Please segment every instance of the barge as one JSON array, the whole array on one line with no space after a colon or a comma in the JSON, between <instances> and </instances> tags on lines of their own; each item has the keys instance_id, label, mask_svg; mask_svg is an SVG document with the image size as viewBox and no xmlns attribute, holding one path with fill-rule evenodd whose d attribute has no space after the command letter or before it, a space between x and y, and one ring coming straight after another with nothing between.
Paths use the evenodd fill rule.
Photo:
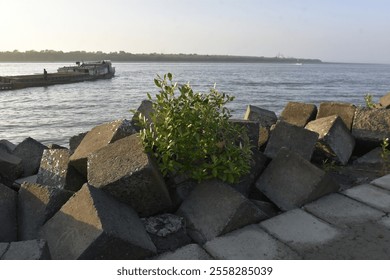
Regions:
<instances>
[{"instance_id":1,"label":"barge","mask_svg":"<svg viewBox=\"0 0 390 280\"><path fill-rule=\"evenodd\" d=\"M91 81L101 79L111 79L115 74L115 67L112 67L111 61L107 60L92 62L76 62L76 66L66 66L58 68L56 73L49 73L44 69L42 74L9 76L0 76L0 90L9 90L20 89L30 87L37 87L54 85L59 84L78 83L76 82Z\"/></svg>"}]
</instances>

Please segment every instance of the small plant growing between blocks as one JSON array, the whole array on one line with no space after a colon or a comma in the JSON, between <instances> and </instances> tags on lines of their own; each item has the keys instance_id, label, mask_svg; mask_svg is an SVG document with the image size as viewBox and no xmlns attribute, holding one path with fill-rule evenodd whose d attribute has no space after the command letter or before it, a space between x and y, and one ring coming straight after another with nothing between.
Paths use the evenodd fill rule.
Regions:
<instances>
[{"instance_id":1,"label":"small plant growing between blocks","mask_svg":"<svg viewBox=\"0 0 390 280\"><path fill-rule=\"evenodd\" d=\"M251 148L245 128L229 122L231 115L230 110L224 106L235 98L222 93L213 88L207 93L195 93L189 84L179 85L173 82L173 75L169 73L162 77L158 76L154 81L159 90L154 100L148 92L148 99L153 103L153 111L149 121L139 113L138 118L138 124L141 128L140 135L146 152L154 155L164 176L168 174L184 174L199 181L213 178L217 178L230 183L235 183L241 177L249 172L252 155Z\"/></svg>"},{"instance_id":2,"label":"small plant growing between blocks","mask_svg":"<svg viewBox=\"0 0 390 280\"><path fill-rule=\"evenodd\" d=\"M374 104L372 97L373 99L372 95L368 93L369 94L366 94L364 98L366 105L366 107L371 109L375 108L375 102Z\"/></svg>"},{"instance_id":3,"label":"small plant growing between blocks","mask_svg":"<svg viewBox=\"0 0 390 280\"><path fill-rule=\"evenodd\" d=\"M390 170L390 161L389 138L384 138L381 144L381 157L383 161L383 174L386 175Z\"/></svg>"}]
</instances>

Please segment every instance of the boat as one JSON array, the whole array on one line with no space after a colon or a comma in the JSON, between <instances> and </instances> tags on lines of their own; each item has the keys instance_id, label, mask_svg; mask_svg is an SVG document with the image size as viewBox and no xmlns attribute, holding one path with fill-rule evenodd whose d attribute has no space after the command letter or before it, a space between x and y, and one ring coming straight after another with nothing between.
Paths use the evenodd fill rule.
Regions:
<instances>
[{"instance_id":1,"label":"boat","mask_svg":"<svg viewBox=\"0 0 390 280\"><path fill-rule=\"evenodd\" d=\"M30 87L37 87L54 85L59 84L78 83L76 82L91 81L101 79L109 79L115 76L115 67L113 67L110 60L101 60L103 61L89 62L76 62L76 65L70 66L66 66L58 68L56 73L49 73L44 69L43 74L9 76L0 76L0 90L9 90L20 89Z\"/></svg>"}]
</instances>

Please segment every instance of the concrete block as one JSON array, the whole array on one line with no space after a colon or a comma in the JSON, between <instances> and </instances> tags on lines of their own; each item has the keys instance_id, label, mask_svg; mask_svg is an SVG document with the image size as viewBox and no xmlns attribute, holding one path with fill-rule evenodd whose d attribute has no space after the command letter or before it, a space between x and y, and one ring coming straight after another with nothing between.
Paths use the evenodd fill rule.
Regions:
<instances>
[{"instance_id":1,"label":"concrete block","mask_svg":"<svg viewBox=\"0 0 390 280\"><path fill-rule=\"evenodd\" d=\"M277 122L277 118L276 114L272 111L271 111L254 106L250 105L248 105L244 118L246 120L248 120L258 122L261 127L265 127L269 128L274 124Z\"/></svg>"},{"instance_id":2,"label":"concrete block","mask_svg":"<svg viewBox=\"0 0 390 280\"><path fill-rule=\"evenodd\" d=\"M355 141L353 137L339 116L334 115L332 116L318 119L314 121L310 122L306 125L306 129L319 133L319 138L317 144L316 151L325 157L336 161L344 165L349 161L350 156L351 156L355 146Z\"/></svg>"},{"instance_id":3,"label":"concrete block","mask_svg":"<svg viewBox=\"0 0 390 280\"><path fill-rule=\"evenodd\" d=\"M291 124L300 127L305 127L306 124L316 118L317 110L317 109L316 105L312 104L305 103L299 102L288 102L288 103L285 107L280 116L280 120Z\"/></svg>"},{"instance_id":4,"label":"concrete block","mask_svg":"<svg viewBox=\"0 0 390 280\"><path fill-rule=\"evenodd\" d=\"M191 243L191 239L189 237L186 233L186 226L184 218L171 214L166 213L160 215L141 219L144 225L146 230L157 249L157 253L161 253L167 251L172 251L185 245Z\"/></svg>"},{"instance_id":5,"label":"concrete block","mask_svg":"<svg viewBox=\"0 0 390 280\"><path fill-rule=\"evenodd\" d=\"M88 182L92 185L105 191L120 201L132 206L141 216L145 217L153 215L168 209L171 207L171 201L163 177L154 161L145 153L140 139L138 134L134 134L107 146L92 154L88 158Z\"/></svg>"},{"instance_id":6,"label":"concrete block","mask_svg":"<svg viewBox=\"0 0 390 280\"><path fill-rule=\"evenodd\" d=\"M75 135L69 138L69 150L71 156L75 151L81 142L89 131L85 132Z\"/></svg>"},{"instance_id":7,"label":"concrete block","mask_svg":"<svg viewBox=\"0 0 390 280\"><path fill-rule=\"evenodd\" d=\"M365 185L360 185L343 191L343 195L344 194L352 198L368 205L384 212L389 213L390 211L390 192L381 188L376 187L368 184L363 184Z\"/></svg>"},{"instance_id":8,"label":"concrete block","mask_svg":"<svg viewBox=\"0 0 390 280\"><path fill-rule=\"evenodd\" d=\"M227 260L276 260L285 259L292 260L301 259L301 257L287 246L267 233L257 225L250 225L240 229L236 230L232 232L216 238L206 243L204 247L208 253L216 259Z\"/></svg>"},{"instance_id":9,"label":"concrete block","mask_svg":"<svg viewBox=\"0 0 390 280\"><path fill-rule=\"evenodd\" d=\"M326 173L298 155L283 147L271 162L256 183L256 188L263 193L280 208L285 211L299 207L320 197L329 193L337 191L339 187Z\"/></svg>"},{"instance_id":10,"label":"concrete block","mask_svg":"<svg viewBox=\"0 0 390 280\"><path fill-rule=\"evenodd\" d=\"M186 219L187 225L187 232L197 243L201 244L218 236L229 232L246 225L260 221L262 214L258 208L249 200L228 185L220 181L214 180L212 181L206 181L200 184L190 193L189 197L185 200L177 211L177 215L182 216Z\"/></svg>"},{"instance_id":11,"label":"concrete block","mask_svg":"<svg viewBox=\"0 0 390 280\"><path fill-rule=\"evenodd\" d=\"M369 165L376 166L380 167L381 166L385 163L381 155L382 151L381 147L378 147L374 149L355 160L353 161L353 165Z\"/></svg>"},{"instance_id":12,"label":"concrete block","mask_svg":"<svg viewBox=\"0 0 390 280\"><path fill-rule=\"evenodd\" d=\"M149 122L151 122L151 116L154 111L152 101L148 100L143 100L133 116L131 122L136 131L139 132L140 128L138 125L138 119L140 116L145 117L145 119Z\"/></svg>"},{"instance_id":13,"label":"concrete block","mask_svg":"<svg viewBox=\"0 0 390 280\"><path fill-rule=\"evenodd\" d=\"M69 165L69 160L70 154L68 150L64 149L46 149L43 153L40 166L37 177L37 183L44 185L51 186L72 191L78 191L81 187L86 181L83 176L76 171L73 167Z\"/></svg>"},{"instance_id":14,"label":"concrete block","mask_svg":"<svg viewBox=\"0 0 390 280\"><path fill-rule=\"evenodd\" d=\"M141 221L136 213L133 209L126 205L117 201L103 192L103 191L86 184L50 219L46 223L42 229L42 236L48 241L48 245L53 259L75 260L73 259L142 259L150 256L156 253L156 249L146 231Z\"/></svg>"},{"instance_id":15,"label":"concrete block","mask_svg":"<svg viewBox=\"0 0 390 280\"><path fill-rule=\"evenodd\" d=\"M22 159L7 152L3 150L0 150L0 182L2 181L8 185L12 185L12 182L18 178L23 174L23 170Z\"/></svg>"},{"instance_id":16,"label":"concrete block","mask_svg":"<svg viewBox=\"0 0 390 280\"><path fill-rule=\"evenodd\" d=\"M189 244L176 250L172 252L167 252L160 255L153 259L158 260L211 260L213 259L202 247L197 244Z\"/></svg>"},{"instance_id":17,"label":"concrete block","mask_svg":"<svg viewBox=\"0 0 390 280\"><path fill-rule=\"evenodd\" d=\"M320 103L320 104L317 115L317 119L328 117L335 115L339 116L342 120L349 131L351 130L353 121L355 116L356 106L352 104L348 103L332 102L322 102L324 103Z\"/></svg>"},{"instance_id":18,"label":"concrete block","mask_svg":"<svg viewBox=\"0 0 390 280\"><path fill-rule=\"evenodd\" d=\"M46 242L45 240L41 240L33 240L14 242L10 243L7 250L0 259L3 260L50 260L51 256Z\"/></svg>"},{"instance_id":19,"label":"concrete block","mask_svg":"<svg viewBox=\"0 0 390 280\"><path fill-rule=\"evenodd\" d=\"M29 183L23 183L19 191L18 196L18 234L19 240L28 240L37 238L40 230L44 223L54 215L72 195L73 193L68 191L48 186L43 186L39 184Z\"/></svg>"},{"instance_id":20,"label":"concrete block","mask_svg":"<svg viewBox=\"0 0 390 280\"><path fill-rule=\"evenodd\" d=\"M229 122L234 124L238 126L243 128L245 132L246 132L249 139L250 144L256 148L257 148L259 140L259 123L258 123L254 121L245 120L235 119L230 119Z\"/></svg>"},{"instance_id":21,"label":"concrete block","mask_svg":"<svg viewBox=\"0 0 390 280\"><path fill-rule=\"evenodd\" d=\"M390 92L388 93L384 96L381 97L379 101L379 104L384 108L388 108L386 109L390 108Z\"/></svg>"},{"instance_id":22,"label":"concrete block","mask_svg":"<svg viewBox=\"0 0 390 280\"><path fill-rule=\"evenodd\" d=\"M379 220L385 213L377 210L364 204L340 194L336 193L323 197L316 201L306 205L304 207L305 210L315 216L333 225L343 228L351 226L356 224Z\"/></svg>"},{"instance_id":23,"label":"concrete block","mask_svg":"<svg viewBox=\"0 0 390 280\"><path fill-rule=\"evenodd\" d=\"M134 128L128 120L117 120L112 122L106 123L95 127L90 131L84 137L75 151L70 157L71 164L76 168L76 170L86 178L87 176L87 159L90 154L97 151L111 143L135 133Z\"/></svg>"},{"instance_id":24,"label":"concrete block","mask_svg":"<svg viewBox=\"0 0 390 280\"><path fill-rule=\"evenodd\" d=\"M47 147L34 139L30 137L28 137L16 146L15 150L14 150L12 154L22 159L23 171L23 177L27 177L33 175L37 173L39 168L43 152Z\"/></svg>"},{"instance_id":25,"label":"concrete block","mask_svg":"<svg viewBox=\"0 0 390 280\"><path fill-rule=\"evenodd\" d=\"M0 141L0 150L2 150L8 153L12 154L12 153L16 147L16 145L9 141L4 139L3 139L1 140Z\"/></svg>"},{"instance_id":26,"label":"concrete block","mask_svg":"<svg viewBox=\"0 0 390 280\"><path fill-rule=\"evenodd\" d=\"M17 240L17 193L13 190L6 186L0 183L0 238L0 242L9 242Z\"/></svg>"},{"instance_id":27,"label":"concrete block","mask_svg":"<svg viewBox=\"0 0 390 280\"><path fill-rule=\"evenodd\" d=\"M272 131L267 145L264 153L267 157L274 158L282 147L285 147L301 156L306 160L310 161L313 152L318 138L318 133L307 130L301 127L296 126L282 121L277 123Z\"/></svg>"},{"instance_id":28,"label":"concrete block","mask_svg":"<svg viewBox=\"0 0 390 280\"><path fill-rule=\"evenodd\" d=\"M382 188L390 191L390 174L383 176L372 181L371 184Z\"/></svg>"},{"instance_id":29,"label":"concrete block","mask_svg":"<svg viewBox=\"0 0 390 280\"><path fill-rule=\"evenodd\" d=\"M8 249L10 244L8 243L1 243L0 241L0 260L1 260L3 255L5 254Z\"/></svg>"}]
</instances>

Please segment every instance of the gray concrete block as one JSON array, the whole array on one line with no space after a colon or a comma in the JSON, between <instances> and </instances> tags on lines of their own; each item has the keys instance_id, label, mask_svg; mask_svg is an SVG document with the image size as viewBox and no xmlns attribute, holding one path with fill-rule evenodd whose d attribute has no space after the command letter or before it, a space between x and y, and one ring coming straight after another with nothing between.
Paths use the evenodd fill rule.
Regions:
<instances>
[{"instance_id":1,"label":"gray concrete block","mask_svg":"<svg viewBox=\"0 0 390 280\"><path fill-rule=\"evenodd\" d=\"M355 146L355 141L353 137L348 129L345 125L340 117L333 115L333 116L317 119L314 121L309 122L306 126L306 129L316 132L319 134L316 150L325 157L336 161L344 165L349 161L350 156L351 156Z\"/></svg>"},{"instance_id":2,"label":"gray concrete block","mask_svg":"<svg viewBox=\"0 0 390 280\"><path fill-rule=\"evenodd\" d=\"M7 152L3 150L0 150L0 183L2 180L8 185L12 185L12 182L23 174L23 168L22 159Z\"/></svg>"},{"instance_id":3,"label":"gray concrete block","mask_svg":"<svg viewBox=\"0 0 390 280\"><path fill-rule=\"evenodd\" d=\"M379 101L379 104L384 108L388 108L386 109L390 108L390 93L387 93L387 94L381 97Z\"/></svg>"},{"instance_id":4,"label":"gray concrete block","mask_svg":"<svg viewBox=\"0 0 390 280\"><path fill-rule=\"evenodd\" d=\"M0 259L3 260L50 260L51 258L49 250L47 244L45 240L30 240L24 241L14 242L10 243L7 250Z\"/></svg>"},{"instance_id":5,"label":"gray concrete block","mask_svg":"<svg viewBox=\"0 0 390 280\"><path fill-rule=\"evenodd\" d=\"M276 114L272 111L270 111L265 109L250 105L248 105L244 118L246 120L248 120L258 122L261 127L265 127L269 128L274 124L277 122L277 118Z\"/></svg>"},{"instance_id":6,"label":"gray concrete block","mask_svg":"<svg viewBox=\"0 0 390 280\"><path fill-rule=\"evenodd\" d=\"M321 198L318 200L304 206L305 210L315 216L333 225L343 228L351 226L356 224L379 220L385 213L377 210L364 204L340 194L334 193Z\"/></svg>"},{"instance_id":7,"label":"gray concrete block","mask_svg":"<svg viewBox=\"0 0 390 280\"><path fill-rule=\"evenodd\" d=\"M312 104L305 103L299 102L288 102L288 103L285 107L280 116L280 120L291 124L300 127L305 127L306 124L310 121L314 120L316 117L317 112L317 108L316 105Z\"/></svg>"},{"instance_id":8,"label":"gray concrete block","mask_svg":"<svg viewBox=\"0 0 390 280\"><path fill-rule=\"evenodd\" d=\"M390 174L383 176L372 181L371 184L385 189L390 191Z\"/></svg>"},{"instance_id":9,"label":"gray concrete block","mask_svg":"<svg viewBox=\"0 0 390 280\"><path fill-rule=\"evenodd\" d=\"M259 140L259 123L258 123L254 121L246 120L234 119L230 119L229 122L235 124L235 125L243 128L247 135L249 139L250 144L256 148L257 148Z\"/></svg>"},{"instance_id":10,"label":"gray concrete block","mask_svg":"<svg viewBox=\"0 0 390 280\"><path fill-rule=\"evenodd\" d=\"M351 130L353 121L355 115L356 107L355 105L349 103L331 102L322 102L324 103L320 103L320 104L317 115L317 119L328 117L335 115L339 116L342 120L349 131Z\"/></svg>"},{"instance_id":11,"label":"gray concrete block","mask_svg":"<svg viewBox=\"0 0 390 280\"><path fill-rule=\"evenodd\" d=\"M390 192L381 188L376 187L368 184L363 184L365 185L360 185L343 191L343 195L344 194L354 199L364 203L375 208L384 212L389 213L390 211Z\"/></svg>"},{"instance_id":12,"label":"gray concrete block","mask_svg":"<svg viewBox=\"0 0 390 280\"><path fill-rule=\"evenodd\" d=\"M86 184L42 227L42 237L46 239L53 259L142 259L151 256L156 253L156 249L146 231L141 221L136 213L133 209L126 205L117 201L103 192L103 191Z\"/></svg>"},{"instance_id":13,"label":"gray concrete block","mask_svg":"<svg viewBox=\"0 0 390 280\"><path fill-rule=\"evenodd\" d=\"M282 210L290 210L299 207L320 197L327 194L338 190L339 185L332 180L332 178L323 171L298 155L285 148L282 148L256 182L256 188L263 193Z\"/></svg>"},{"instance_id":14,"label":"gray concrete block","mask_svg":"<svg viewBox=\"0 0 390 280\"><path fill-rule=\"evenodd\" d=\"M8 249L10 245L9 243L1 243L0 241L0 260L1 260L3 255L5 254Z\"/></svg>"},{"instance_id":15,"label":"gray concrete block","mask_svg":"<svg viewBox=\"0 0 390 280\"><path fill-rule=\"evenodd\" d=\"M260 221L262 214L258 208L248 199L225 183L216 180L204 182L198 185L190 194L182 204L177 212L178 216L182 216L186 219L187 225L187 232L197 243L201 244L218 236L229 232L246 225Z\"/></svg>"},{"instance_id":16,"label":"gray concrete block","mask_svg":"<svg viewBox=\"0 0 390 280\"><path fill-rule=\"evenodd\" d=\"M285 259L292 260L301 259L301 257L287 246L267 233L257 225L250 225L216 238L206 243L204 247L208 253L216 259L229 260L274 260Z\"/></svg>"},{"instance_id":17,"label":"gray concrete block","mask_svg":"<svg viewBox=\"0 0 390 280\"><path fill-rule=\"evenodd\" d=\"M38 171L43 152L47 147L34 139L30 137L28 137L16 146L15 150L14 150L12 154L22 159L23 171L23 177L27 177L36 174Z\"/></svg>"},{"instance_id":18,"label":"gray concrete block","mask_svg":"<svg viewBox=\"0 0 390 280\"><path fill-rule=\"evenodd\" d=\"M71 164L76 168L76 170L86 178L87 176L87 159L90 154L97 151L111 143L135 133L135 131L133 127L129 121L124 119L102 124L93 128L93 129L86 134L74 152L70 157Z\"/></svg>"},{"instance_id":19,"label":"gray concrete block","mask_svg":"<svg viewBox=\"0 0 390 280\"><path fill-rule=\"evenodd\" d=\"M380 167L384 165L385 163L381 155L382 151L381 147L378 147L374 149L355 160L353 161L353 165L370 165Z\"/></svg>"},{"instance_id":20,"label":"gray concrete block","mask_svg":"<svg viewBox=\"0 0 390 280\"><path fill-rule=\"evenodd\" d=\"M72 195L73 193L68 191L48 186L43 186L39 184L27 183L23 183L18 194L18 234L19 240L25 240L36 239L43 224L55 214Z\"/></svg>"},{"instance_id":21,"label":"gray concrete block","mask_svg":"<svg viewBox=\"0 0 390 280\"><path fill-rule=\"evenodd\" d=\"M152 122L151 121L151 116L153 113L154 112L153 105L152 101L148 100L143 100L133 116L131 122L135 129L139 132L140 128L138 125L138 120L141 115L142 119L144 116L148 123Z\"/></svg>"},{"instance_id":22,"label":"gray concrete block","mask_svg":"<svg viewBox=\"0 0 390 280\"><path fill-rule=\"evenodd\" d=\"M81 133L80 133L69 138L69 150L71 156L75 151L81 142L89 131Z\"/></svg>"},{"instance_id":23,"label":"gray concrete block","mask_svg":"<svg viewBox=\"0 0 390 280\"><path fill-rule=\"evenodd\" d=\"M20 185L26 182L27 183L36 183L37 181L37 175L33 175L31 176L25 177L15 180L15 184Z\"/></svg>"},{"instance_id":24,"label":"gray concrete block","mask_svg":"<svg viewBox=\"0 0 390 280\"><path fill-rule=\"evenodd\" d=\"M176 250L172 252L167 252L156 257L155 260L211 260L213 259L202 247L197 244L189 244Z\"/></svg>"},{"instance_id":25,"label":"gray concrete block","mask_svg":"<svg viewBox=\"0 0 390 280\"><path fill-rule=\"evenodd\" d=\"M13 154L12 153L16 147L16 145L9 141L4 139L0 140L0 150L2 150L8 153L9 153Z\"/></svg>"},{"instance_id":26,"label":"gray concrete block","mask_svg":"<svg viewBox=\"0 0 390 280\"><path fill-rule=\"evenodd\" d=\"M73 167L69 165L69 160L70 154L68 150L64 149L46 149L43 153L41 161L39 170L37 176L37 183L48 186L51 186L72 191L78 191L81 187L86 181L83 176L76 171Z\"/></svg>"},{"instance_id":27,"label":"gray concrete block","mask_svg":"<svg viewBox=\"0 0 390 280\"><path fill-rule=\"evenodd\" d=\"M171 201L162 175L153 159L145 152L138 134L134 134L109 145L92 154L88 158L88 182L92 185L105 191L120 201L132 206L140 215L144 217L153 215L168 209L171 207Z\"/></svg>"},{"instance_id":28,"label":"gray concrete block","mask_svg":"<svg viewBox=\"0 0 390 280\"><path fill-rule=\"evenodd\" d=\"M6 186L0 183L0 238L0 242L9 242L17 240L17 193L13 190Z\"/></svg>"},{"instance_id":29,"label":"gray concrete block","mask_svg":"<svg viewBox=\"0 0 390 280\"><path fill-rule=\"evenodd\" d=\"M318 138L318 133L307 130L301 127L296 126L282 121L277 123L272 131L265 150L264 153L267 157L274 158L282 147L285 147L301 156L305 159L310 161L316 143Z\"/></svg>"}]
</instances>

